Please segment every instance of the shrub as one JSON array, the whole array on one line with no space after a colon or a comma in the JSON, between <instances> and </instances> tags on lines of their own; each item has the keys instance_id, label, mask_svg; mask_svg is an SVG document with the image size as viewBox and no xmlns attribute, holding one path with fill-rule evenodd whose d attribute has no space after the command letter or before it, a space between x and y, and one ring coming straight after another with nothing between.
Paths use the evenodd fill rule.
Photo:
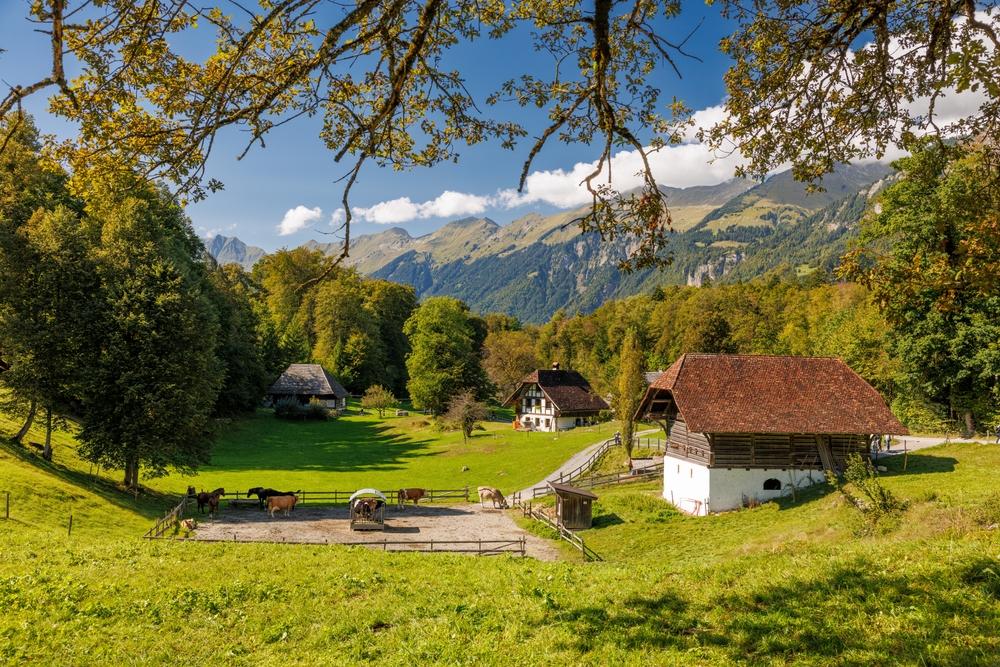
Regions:
<instances>
[{"instance_id":1,"label":"shrub","mask_svg":"<svg viewBox=\"0 0 1000 667\"><path fill-rule=\"evenodd\" d=\"M282 419L299 420L327 420L330 416L330 411L320 400L313 398L308 404L303 405L293 398L285 398L276 402L274 408L275 416Z\"/></svg>"},{"instance_id":2,"label":"shrub","mask_svg":"<svg viewBox=\"0 0 1000 667\"><path fill-rule=\"evenodd\" d=\"M302 408L297 399L293 398L284 398L278 400L274 406L274 412L276 417L284 419L301 419Z\"/></svg>"},{"instance_id":3,"label":"shrub","mask_svg":"<svg viewBox=\"0 0 1000 667\"><path fill-rule=\"evenodd\" d=\"M898 498L882 485L877 472L870 460L856 453L849 455L844 477L863 497L858 497L843 487L840 487L841 492L862 514L865 519L865 529L861 532L872 532L882 520L897 517L906 507L906 503Z\"/></svg>"}]
</instances>

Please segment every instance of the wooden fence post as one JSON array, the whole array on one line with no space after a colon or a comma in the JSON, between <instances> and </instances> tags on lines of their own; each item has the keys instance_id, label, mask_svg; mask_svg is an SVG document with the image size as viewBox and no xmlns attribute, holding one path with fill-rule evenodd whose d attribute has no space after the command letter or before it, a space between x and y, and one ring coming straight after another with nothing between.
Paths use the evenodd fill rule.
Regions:
<instances>
[{"instance_id":1,"label":"wooden fence post","mask_svg":"<svg viewBox=\"0 0 1000 667\"><path fill-rule=\"evenodd\" d=\"M73 524L73 516L71 511L69 517L68 532L68 536L71 536Z\"/></svg>"},{"instance_id":2,"label":"wooden fence post","mask_svg":"<svg viewBox=\"0 0 1000 667\"><path fill-rule=\"evenodd\" d=\"M6 492L5 513L5 519L9 519L10 507L10 492Z\"/></svg>"}]
</instances>

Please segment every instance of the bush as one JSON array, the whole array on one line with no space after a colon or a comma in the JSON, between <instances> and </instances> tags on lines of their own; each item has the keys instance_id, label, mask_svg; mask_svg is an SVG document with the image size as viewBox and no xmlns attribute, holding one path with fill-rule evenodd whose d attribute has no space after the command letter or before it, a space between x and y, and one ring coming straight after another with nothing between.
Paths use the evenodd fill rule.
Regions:
<instances>
[{"instance_id":1,"label":"bush","mask_svg":"<svg viewBox=\"0 0 1000 667\"><path fill-rule=\"evenodd\" d=\"M274 408L275 416L279 418L293 420L327 420L330 416L330 410L320 401L314 398L306 405L300 404L297 399L291 398L285 398L276 402Z\"/></svg>"},{"instance_id":2,"label":"bush","mask_svg":"<svg viewBox=\"0 0 1000 667\"><path fill-rule=\"evenodd\" d=\"M871 461L855 453L849 456L844 477L864 497L858 497L843 487L839 488L842 493L862 514L865 520L865 526L862 532L867 533L873 532L880 521L898 517L906 507L906 502L896 498L893 493L883 486Z\"/></svg>"}]
</instances>

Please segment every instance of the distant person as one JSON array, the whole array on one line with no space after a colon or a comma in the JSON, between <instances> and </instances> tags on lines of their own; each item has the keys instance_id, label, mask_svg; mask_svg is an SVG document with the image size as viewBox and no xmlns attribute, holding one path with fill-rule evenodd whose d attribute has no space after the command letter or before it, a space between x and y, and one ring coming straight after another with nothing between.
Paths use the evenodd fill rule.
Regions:
<instances>
[{"instance_id":1,"label":"distant person","mask_svg":"<svg viewBox=\"0 0 1000 667\"><path fill-rule=\"evenodd\" d=\"M621 434L620 432L616 432L614 436L614 441L616 446L621 445Z\"/></svg>"},{"instance_id":2,"label":"distant person","mask_svg":"<svg viewBox=\"0 0 1000 667\"><path fill-rule=\"evenodd\" d=\"M887 452L891 451L891 446L892 442L891 435L885 435L884 437L885 449Z\"/></svg>"},{"instance_id":3,"label":"distant person","mask_svg":"<svg viewBox=\"0 0 1000 667\"><path fill-rule=\"evenodd\" d=\"M995 440L996 444L1000 444L1000 423L999 423L995 426L994 430L995 436Z\"/></svg>"}]
</instances>

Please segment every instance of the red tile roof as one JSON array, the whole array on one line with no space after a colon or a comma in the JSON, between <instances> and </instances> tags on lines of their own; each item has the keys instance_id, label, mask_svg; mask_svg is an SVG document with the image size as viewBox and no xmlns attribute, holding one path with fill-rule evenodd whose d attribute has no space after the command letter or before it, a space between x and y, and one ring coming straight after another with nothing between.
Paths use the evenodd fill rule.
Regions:
<instances>
[{"instance_id":1,"label":"red tile roof","mask_svg":"<svg viewBox=\"0 0 1000 667\"><path fill-rule=\"evenodd\" d=\"M792 356L688 354L682 356L650 386L640 410L644 415L649 399L659 390L669 390L690 432L704 433L899 434L908 433L892 413L879 393L840 359Z\"/></svg>"},{"instance_id":2,"label":"red tile roof","mask_svg":"<svg viewBox=\"0 0 1000 667\"><path fill-rule=\"evenodd\" d=\"M561 413L574 413L597 412L610 409L608 404L601 398L595 394L586 379L577 371L552 369L554 370L538 370L534 371L524 378L516 391L505 401L505 405L510 405L514 403L525 385L538 384L546 395Z\"/></svg>"}]
</instances>

